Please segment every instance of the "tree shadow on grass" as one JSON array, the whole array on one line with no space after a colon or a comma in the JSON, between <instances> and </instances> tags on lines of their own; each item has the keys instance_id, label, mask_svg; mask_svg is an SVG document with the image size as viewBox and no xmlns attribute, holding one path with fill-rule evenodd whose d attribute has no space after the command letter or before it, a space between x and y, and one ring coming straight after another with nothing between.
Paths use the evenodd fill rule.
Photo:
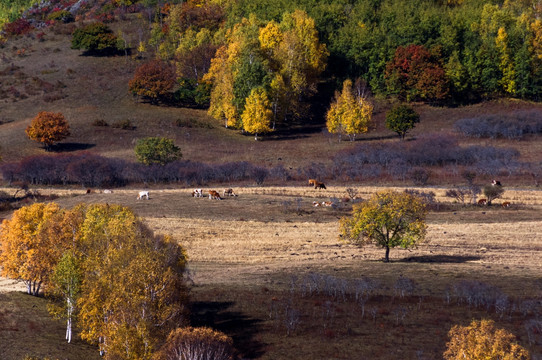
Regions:
<instances>
[{"instance_id":1,"label":"tree shadow on grass","mask_svg":"<svg viewBox=\"0 0 542 360\"><path fill-rule=\"evenodd\" d=\"M463 256L441 255L427 255L423 256L415 256L409 257L399 260L399 262L407 262L428 263L463 263L471 261L476 261L482 259L478 256Z\"/></svg>"},{"instance_id":2,"label":"tree shadow on grass","mask_svg":"<svg viewBox=\"0 0 542 360\"><path fill-rule=\"evenodd\" d=\"M235 302L217 302L209 301L207 302L195 302L191 303L191 325L195 327L207 326L224 333L231 337L234 342L234 346L244 359L252 359L261 357L264 353L264 344L253 338L260 330L260 324L261 320L257 319L251 318L240 312L228 310Z\"/></svg>"},{"instance_id":3,"label":"tree shadow on grass","mask_svg":"<svg viewBox=\"0 0 542 360\"><path fill-rule=\"evenodd\" d=\"M92 148L96 146L95 144L81 143L61 143L51 146L50 151L53 152L69 152L86 150Z\"/></svg>"}]
</instances>

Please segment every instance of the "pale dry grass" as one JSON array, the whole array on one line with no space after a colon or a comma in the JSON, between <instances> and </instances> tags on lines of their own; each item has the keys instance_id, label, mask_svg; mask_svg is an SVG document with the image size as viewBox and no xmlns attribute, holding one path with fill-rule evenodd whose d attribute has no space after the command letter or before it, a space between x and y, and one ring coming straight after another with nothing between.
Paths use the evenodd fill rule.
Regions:
<instances>
[{"instance_id":1,"label":"pale dry grass","mask_svg":"<svg viewBox=\"0 0 542 360\"><path fill-rule=\"evenodd\" d=\"M83 189L71 190L48 188L38 189L41 194L60 196L56 201L63 206L72 207L79 203L118 203L132 208L157 233L173 235L187 250L191 267L198 270L197 280L203 283L245 281L248 275L256 284L272 273L283 272L290 273L298 270L340 268L353 274L364 271L396 276L398 270L405 273L418 271L425 266L437 266L442 276L453 278L457 273L493 276L502 271L519 274L539 273L542 268L542 219L539 214L542 207L542 192L535 190L507 189L503 200L512 201L511 209L502 209L497 206L487 207L451 205L450 199L444 196L446 188L416 188L421 191L434 191L437 201L447 205L447 209L429 213L427 241L414 250L391 249L391 258L395 265L381 268L384 250L375 246L367 246L362 249L342 241L338 238L338 219L349 214L351 203L339 203L336 209L311 206L313 201L345 197L347 187L329 186L328 190L316 190L308 186L285 187L235 187L234 191L240 195L219 201L191 197L191 189L150 189L150 200L136 200L138 189L114 189L112 194L105 194L101 188L88 195ZM401 191L405 188L357 187L358 194L365 200L378 190L391 189ZM203 189L223 190L224 186L214 186Z\"/></svg>"}]
</instances>

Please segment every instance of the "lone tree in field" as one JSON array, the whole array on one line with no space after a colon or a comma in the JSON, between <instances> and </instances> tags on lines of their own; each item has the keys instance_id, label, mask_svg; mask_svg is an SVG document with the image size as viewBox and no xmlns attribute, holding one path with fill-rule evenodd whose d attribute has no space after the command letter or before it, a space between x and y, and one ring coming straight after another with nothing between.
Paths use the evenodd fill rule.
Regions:
<instances>
[{"instance_id":1,"label":"lone tree in field","mask_svg":"<svg viewBox=\"0 0 542 360\"><path fill-rule=\"evenodd\" d=\"M368 201L353 205L352 217L345 217L340 220L340 226L341 236L352 243L361 247L372 242L386 249L384 262L389 262L389 255L390 249L399 246L403 248L412 248L425 239L427 225L425 219L427 213L426 206L422 199L409 193L391 191L377 192Z\"/></svg>"},{"instance_id":2,"label":"lone tree in field","mask_svg":"<svg viewBox=\"0 0 542 360\"><path fill-rule=\"evenodd\" d=\"M175 67L161 60L153 60L139 66L136 70L133 78L129 83L129 90L134 94L149 100L151 103L155 104L172 90L175 85L176 80Z\"/></svg>"},{"instance_id":3,"label":"lone tree in field","mask_svg":"<svg viewBox=\"0 0 542 360\"><path fill-rule=\"evenodd\" d=\"M486 196L487 200L487 205L491 205L493 200L500 198L503 194L504 192L504 188L503 190L502 186L496 185L487 185L483 187L483 194Z\"/></svg>"},{"instance_id":4,"label":"lone tree in field","mask_svg":"<svg viewBox=\"0 0 542 360\"><path fill-rule=\"evenodd\" d=\"M157 164L161 166L181 158L182 154L180 148L175 145L172 139L160 137L149 137L138 140L135 149L136 156L139 161L146 165Z\"/></svg>"},{"instance_id":5,"label":"lone tree in field","mask_svg":"<svg viewBox=\"0 0 542 360\"><path fill-rule=\"evenodd\" d=\"M408 106L404 105L399 105L391 109L386 115L386 127L390 130L396 132L400 136L401 140L404 140L406 133L410 130L414 128L416 123L419 123L420 119L419 114L415 110Z\"/></svg>"},{"instance_id":6,"label":"lone tree in field","mask_svg":"<svg viewBox=\"0 0 542 360\"><path fill-rule=\"evenodd\" d=\"M69 126L62 113L57 113L42 111L32 120L31 124L27 127L25 132L30 139L42 143L48 152L54 144L64 139L70 135Z\"/></svg>"},{"instance_id":7,"label":"lone tree in field","mask_svg":"<svg viewBox=\"0 0 542 360\"><path fill-rule=\"evenodd\" d=\"M475 360L494 359L517 360L525 360L530 359L529 352L517 343L514 335L504 329L498 329L493 320L483 319L479 321L473 320L469 326L460 326L456 325L450 330L449 334L450 340L447 344L447 349L443 355L445 360L458 360L466 359Z\"/></svg>"}]
</instances>

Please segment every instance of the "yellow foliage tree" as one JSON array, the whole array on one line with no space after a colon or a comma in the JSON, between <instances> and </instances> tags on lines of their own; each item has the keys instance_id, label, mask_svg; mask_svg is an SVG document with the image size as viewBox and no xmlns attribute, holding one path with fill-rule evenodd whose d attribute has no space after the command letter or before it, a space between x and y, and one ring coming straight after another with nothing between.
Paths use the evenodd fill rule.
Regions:
<instances>
[{"instance_id":1,"label":"yellow foliage tree","mask_svg":"<svg viewBox=\"0 0 542 360\"><path fill-rule=\"evenodd\" d=\"M372 119L373 105L363 96L354 92L352 81L348 79L343 82L343 88L341 93L336 92L334 101L331 105L326 115L326 124L328 131L339 135L339 142L343 133L348 135L351 141L355 140L356 135L367 132Z\"/></svg>"},{"instance_id":2,"label":"yellow foliage tree","mask_svg":"<svg viewBox=\"0 0 542 360\"><path fill-rule=\"evenodd\" d=\"M239 114L234 102L235 97L233 92L234 74L232 63L239 52L238 43L231 46L223 46L218 49L214 57L211 61L211 65L209 71L203 76L203 81L208 82L213 84L211 95L210 106L208 111L210 115L216 119L225 121L225 127L237 127L239 124Z\"/></svg>"},{"instance_id":3,"label":"yellow foliage tree","mask_svg":"<svg viewBox=\"0 0 542 360\"><path fill-rule=\"evenodd\" d=\"M447 348L444 354L444 359L449 360L464 360L462 359L477 360L495 359L506 360L525 360L530 359L529 352L517 343L514 335L506 330L497 328L493 320L483 319L479 321L473 320L469 326L460 326L456 325L450 330L449 335L450 340L447 344Z\"/></svg>"},{"instance_id":4,"label":"yellow foliage tree","mask_svg":"<svg viewBox=\"0 0 542 360\"><path fill-rule=\"evenodd\" d=\"M159 237L154 235L137 217L132 211L119 205L98 204L88 206L80 230L78 256L82 261L83 278L81 288L81 294L77 302L81 332L81 337L87 341L99 343L100 351L109 359L149 359L160 340L166 337L168 332L186 321L185 315L186 291L184 276L186 261L185 250L168 237Z\"/></svg>"},{"instance_id":5,"label":"yellow foliage tree","mask_svg":"<svg viewBox=\"0 0 542 360\"><path fill-rule=\"evenodd\" d=\"M245 109L242 115L242 121L244 130L249 133L255 134L255 140L258 140L258 133L265 133L271 131L270 124L272 116L272 113L267 95L263 88L256 88L252 90L250 95L246 101Z\"/></svg>"},{"instance_id":6,"label":"yellow foliage tree","mask_svg":"<svg viewBox=\"0 0 542 360\"><path fill-rule=\"evenodd\" d=\"M499 67L502 73L502 77L500 83L505 92L514 95L516 91L516 86L514 64L511 58L510 51L508 45L508 36L505 29L503 27L499 27L497 35L496 40L496 45L498 50L500 54L500 62Z\"/></svg>"},{"instance_id":7,"label":"yellow foliage tree","mask_svg":"<svg viewBox=\"0 0 542 360\"><path fill-rule=\"evenodd\" d=\"M372 242L386 249L384 261L388 263L390 248L399 246L406 248L414 247L425 239L427 225L425 219L427 212L425 204L421 198L405 192L383 191L375 194L367 201L353 205L352 217L343 217L340 221L341 236L356 245L363 246Z\"/></svg>"},{"instance_id":8,"label":"yellow foliage tree","mask_svg":"<svg viewBox=\"0 0 542 360\"><path fill-rule=\"evenodd\" d=\"M37 203L30 206L25 206L14 212L11 220L4 220L0 229L0 236L2 240L0 256L1 272L3 276L23 281L26 285L28 294L38 295L43 284L47 282L50 275L64 250L65 242L62 236L49 237L45 235L55 224L61 210L57 204L53 203L46 204L42 203Z\"/></svg>"}]
</instances>

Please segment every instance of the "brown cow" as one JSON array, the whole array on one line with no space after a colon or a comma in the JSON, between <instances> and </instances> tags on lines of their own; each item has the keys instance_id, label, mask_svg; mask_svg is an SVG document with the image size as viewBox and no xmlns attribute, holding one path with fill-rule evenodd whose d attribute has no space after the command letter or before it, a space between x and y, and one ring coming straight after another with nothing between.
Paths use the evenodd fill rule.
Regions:
<instances>
[{"instance_id":1,"label":"brown cow","mask_svg":"<svg viewBox=\"0 0 542 360\"><path fill-rule=\"evenodd\" d=\"M223 200L221 199L223 198L221 198L219 193L217 191L213 190L209 190L209 199Z\"/></svg>"},{"instance_id":2,"label":"brown cow","mask_svg":"<svg viewBox=\"0 0 542 360\"><path fill-rule=\"evenodd\" d=\"M487 205L487 199L479 199L477 203L479 204L477 205Z\"/></svg>"},{"instance_id":3,"label":"brown cow","mask_svg":"<svg viewBox=\"0 0 542 360\"><path fill-rule=\"evenodd\" d=\"M330 201L329 201L322 202L322 205L328 207L334 206L332 205L334 204Z\"/></svg>"},{"instance_id":4,"label":"brown cow","mask_svg":"<svg viewBox=\"0 0 542 360\"><path fill-rule=\"evenodd\" d=\"M232 190L234 189L228 188L223 190L223 195L224 197L229 196L239 196Z\"/></svg>"},{"instance_id":5,"label":"brown cow","mask_svg":"<svg viewBox=\"0 0 542 360\"><path fill-rule=\"evenodd\" d=\"M322 182L316 181L314 185L315 187L315 189L326 189L326 187L324 183Z\"/></svg>"},{"instance_id":6,"label":"brown cow","mask_svg":"<svg viewBox=\"0 0 542 360\"><path fill-rule=\"evenodd\" d=\"M511 205L511 203L507 201L506 201L502 203L502 207L505 208L509 208Z\"/></svg>"},{"instance_id":7,"label":"brown cow","mask_svg":"<svg viewBox=\"0 0 542 360\"><path fill-rule=\"evenodd\" d=\"M314 207L318 207L322 205L318 202L316 201L313 201L313 205Z\"/></svg>"}]
</instances>

